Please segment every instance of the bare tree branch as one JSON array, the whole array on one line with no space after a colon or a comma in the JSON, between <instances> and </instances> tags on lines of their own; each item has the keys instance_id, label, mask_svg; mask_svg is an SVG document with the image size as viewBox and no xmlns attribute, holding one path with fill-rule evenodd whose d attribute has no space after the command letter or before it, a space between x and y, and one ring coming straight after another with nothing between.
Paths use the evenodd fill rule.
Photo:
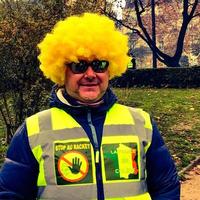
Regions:
<instances>
[{"instance_id":1,"label":"bare tree branch","mask_svg":"<svg viewBox=\"0 0 200 200\"><path fill-rule=\"evenodd\" d=\"M192 16L194 17L191 18L194 18L198 16L200 16L200 13L198 13Z\"/></svg>"},{"instance_id":2,"label":"bare tree branch","mask_svg":"<svg viewBox=\"0 0 200 200\"><path fill-rule=\"evenodd\" d=\"M190 13L189 16L190 20L193 18L195 11L199 2L199 0L195 0L195 1L192 8Z\"/></svg>"},{"instance_id":3,"label":"bare tree branch","mask_svg":"<svg viewBox=\"0 0 200 200\"><path fill-rule=\"evenodd\" d=\"M140 12L138 8L138 10L139 14L143 14L141 13L145 12L145 10L143 4L141 0L137 0L139 1L140 8L141 6L141 10Z\"/></svg>"}]
</instances>

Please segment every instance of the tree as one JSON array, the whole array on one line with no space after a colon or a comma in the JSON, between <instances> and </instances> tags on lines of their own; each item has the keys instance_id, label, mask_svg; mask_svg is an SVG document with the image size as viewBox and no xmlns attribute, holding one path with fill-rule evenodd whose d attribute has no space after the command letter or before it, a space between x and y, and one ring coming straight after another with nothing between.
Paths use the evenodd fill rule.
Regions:
<instances>
[{"instance_id":1,"label":"tree","mask_svg":"<svg viewBox=\"0 0 200 200\"><path fill-rule=\"evenodd\" d=\"M76 1L56 0L35 0L29 1L17 0L4 0L0 2L0 115L7 129L7 141L9 142L17 127L22 123L25 118L42 109L42 105L47 105L47 95L44 95L50 90L52 83L43 77L39 69L39 63L37 57L38 54L37 45L46 33L50 31L57 21L73 14L80 14L87 11L99 12L99 5L101 1L96 2L92 0L84 1L80 0Z\"/></svg>"},{"instance_id":2,"label":"tree","mask_svg":"<svg viewBox=\"0 0 200 200\"><path fill-rule=\"evenodd\" d=\"M152 53L153 51L153 68L157 68L157 58L156 51L154 47L156 46L156 24L155 9L155 0L151 0L151 10L152 26L152 37L153 49Z\"/></svg>"},{"instance_id":3,"label":"tree","mask_svg":"<svg viewBox=\"0 0 200 200\"><path fill-rule=\"evenodd\" d=\"M68 1L66 0L66 12L68 16L71 15L77 14L81 14L85 12L90 12L101 13L102 11L102 5L104 4L104 0L74 0Z\"/></svg>"},{"instance_id":4,"label":"tree","mask_svg":"<svg viewBox=\"0 0 200 200\"><path fill-rule=\"evenodd\" d=\"M124 19L120 21L116 19L104 5L104 11L106 14L120 23L125 27L129 29L134 33L144 40L154 53L157 59L164 64L169 67L180 67L179 61L180 61L183 50L184 45L184 41L188 26L193 19L200 16L200 0L190 0L192 1L187 0L179 1L181 0L173 1L155 1L155 6L159 6L164 4L168 7L170 7L170 4L175 3L179 6L182 3L182 20L177 39L175 43L176 49L173 55L169 55L162 50L156 45L154 40L151 35L152 31L148 29L149 24L154 24L150 22L145 24L144 17L145 19L145 11L149 12L149 5L153 6L152 1L132 0L127 2L130 7L127 7L127 10L124 15ZM136 15L132 14L134 9L135 14Z\"/></svg>"},{"instance_id":5,"label":"tree","mask_svg":"<svg viewBox=\"0 0 200 200\"><path fill-rule=\"evenodd\" d=\"M37 49L37 45L47 31L48 32L57 21L65 16L65 6L64 1L60 0L46 1L29 1L17 0L19 1L11 0L0 1L0 81L0 114L2 117L7 129L7 141L9 141L18 126L23 122L24 118L40 110L41 101L45 101L44 96L45 90L51 83L44 80L41 73L38 68L39 64L37 57L38 53Z\"/></svg>"}]
</instances>

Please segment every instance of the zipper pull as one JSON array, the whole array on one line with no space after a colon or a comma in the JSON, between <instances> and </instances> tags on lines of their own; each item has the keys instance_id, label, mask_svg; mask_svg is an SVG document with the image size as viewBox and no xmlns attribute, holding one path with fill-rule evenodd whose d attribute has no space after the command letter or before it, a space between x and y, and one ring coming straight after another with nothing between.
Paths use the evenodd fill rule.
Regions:
<instances>
[{"instance_id":1,"label":"zipper pull","mask_svg":"<svg viewBox=\"0 0 200 200\"><path fill-rule=\"evenodd\" d=\"M98 163L99 163L99 153L98 149L95 153L95 162Z\"/></svg>"}]
</instances>

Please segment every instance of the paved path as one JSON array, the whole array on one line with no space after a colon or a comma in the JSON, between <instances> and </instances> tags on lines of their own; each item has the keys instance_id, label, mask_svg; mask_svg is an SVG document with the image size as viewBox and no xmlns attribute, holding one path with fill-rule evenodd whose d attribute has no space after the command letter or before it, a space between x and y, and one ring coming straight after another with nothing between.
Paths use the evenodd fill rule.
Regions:
<instances>
[{"instance_id":1,"label":"paved path","mask_svg":"<svg viewBox=\"0 0 200 200\"><path fill-rule=\"evenodd\" d=\"M200 200L200 165L195 166L192 170L187 173L186 177L186 181L183 181L181 184L181 200Z\"/></svg>"}]
</instances>

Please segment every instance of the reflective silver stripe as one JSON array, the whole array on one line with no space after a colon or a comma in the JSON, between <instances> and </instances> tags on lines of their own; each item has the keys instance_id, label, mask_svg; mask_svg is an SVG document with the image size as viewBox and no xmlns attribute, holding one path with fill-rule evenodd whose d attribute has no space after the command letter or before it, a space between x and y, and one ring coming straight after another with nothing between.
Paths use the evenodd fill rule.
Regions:
<instances>
[{"instance_id":1,"label":"reflective silver stripe","mask_svg":"<svg viewBox=\"0 0 200 200\"><path fill-rule=\"evenodd\" d=\"M48 130L41 132L40 133L35 135L29 136L29 140L31 147L32 148L33 148L38 145L48 143L54 142L56 140L66 140L70 138L71 139L75 139L79 137L87 138L85 131L81 128L74 128L72 129L53 130Z\"/></svg>"},{"instance_id":2,"label":"reflective silver stripe","mask_svg":"<svg viewBox=\"0 0 200 200\"><path fill-rule=\"evenodd\" d=\"M39 123L39 127L41 132L45 130L52 130L51 116L50 109L49 110L45 110L39 113L38 112Z\"/></svg>"},{"instance_id":3,"label":"reflective silver stripe","mask_svg":"<svg viewBox=\"0 0 200 200\"><path fill-rule=\"evenodd\" d=\"M129 135L134 133L134 134L138 133L135 131L137 131L135 126L133 125L104 125L103 134L103 136L107 136L110 135L108 136L123 134Z\"/></svg>"},{"instance_id":4,"label":"reflective silver stripe","mask_svg":"<svg viewBox=\"0 0 200 200\"><path fill-rule=\"evenodd\" d=\"M96 185L94 184L92 185L82 185L76 186L78 185L71 186L63 185L65 186L59 185L61 186L50 185L45 186L47 187L39 187L39 193L41 197L39 198L43 199L47 199L62 200L93 200L97 198L96 187Z\"/></svg>"},{"instance_id":5,"label":"reflective silver stripe","mask_svg":"<svg viewBox=\"0 0 200 200\"><path fill-rule=\"evenodd\" d=\"M141 172L141 178L143 181L146 177L145 170L146 172L146 156L145 147L149 144L147 143L151 143L152 135L152 130L144 127L145 123L145 119L139 114L138 115L137 111L131 108L129 108L130 111L135 122L136 126L135 125L136 132L140 139L140 148L141 146L140 152L141 164L140 162Z\"/></svg>"},{"instance_id":6,"label":"reflective silver stripe","mask_svg":"<svg viewBox=\"0 0 200 200\"><path fill-rule=\"evenodd\" d=\"M112 183L108 183L104 184L104 191L105 197L110 197L108 198L117 197L123 197L128 196L139 195L147 192L147 190L146 181L141 181L137 182L128 182Z\"/></svg>"},{"instance_id":7,"label":"reflective silver stripe","mask_svg":"<svg viewBox=\"0 0 200 200\"><path fill-rule=\"evenodd\" d=\"M43 199L53 199L66 200L66 198L70 200L72 199L77 200L81 200L85 199L90 200L96 199L96 186L94 185L87 185L68 187L70 186L59 186L49 185L45 187L39 187L39 192ZM109 198L129 196L135 195L139 195L144 193L147 192L146 188L146 184L145 180L140 182L124 183L120 183L104 184L104 190L105 196L109 196ZM114 190L110 191L110 187L114 188L112 189ZM89 191L91 192L89 194L88 190ZM52 196L53 193L53 198Z\"/></svg>"},{"instance_id":8,"label":"reflective silver stripe","mask_svg":"<svg viewBox=\"0 0 200 200\"><path fill-rule=\"evenodd\" d=\"M130 109L130 111L135 122L136 126L136 131L139 137L144 141L151 142L152 132L152 130L144 127L145 123L145 119L139 114L135 111L137 110Z\"/></svg>"},{"instance_id":9,"label":"reflective silver stripe","mask_svg":"<svg viewBox=\"0 0 200 200\"><path fill-rule=\"evenodd\" d=\"M29 136L29 138L30 144L32 148L36 146L41 144L45 144L47 142L52 142L56 140L65 140L70 138L71 139L75 139L79 137L88 138L83 128L78 128L76 127L72 129L53 130L44 130L43 128L43 132L40 132L40 134ZM103 136L115 136L120 134L127 135L133 134L136 133L137 129L136 129L135 125L107 125L104 127Z\"/></svg>"},{"instance_id":10,"label":"reflective silver stripe","mask_svg":"<svg viewBox=\"0 0 200 200\"><path fill-rule=\"evenodd\" d=\"M53 156L49 156L50 153L48 152L53 152L53 147L52 143L46 143L46 145L41 145L43 152L43 158L45 157L44 167L45 171L45 177L47 184L48 186L48 184L52 185L56 185L55 175L54 172L54 168L55 164L54 162L54 158Z\"/></svg>"}]
</instances>

